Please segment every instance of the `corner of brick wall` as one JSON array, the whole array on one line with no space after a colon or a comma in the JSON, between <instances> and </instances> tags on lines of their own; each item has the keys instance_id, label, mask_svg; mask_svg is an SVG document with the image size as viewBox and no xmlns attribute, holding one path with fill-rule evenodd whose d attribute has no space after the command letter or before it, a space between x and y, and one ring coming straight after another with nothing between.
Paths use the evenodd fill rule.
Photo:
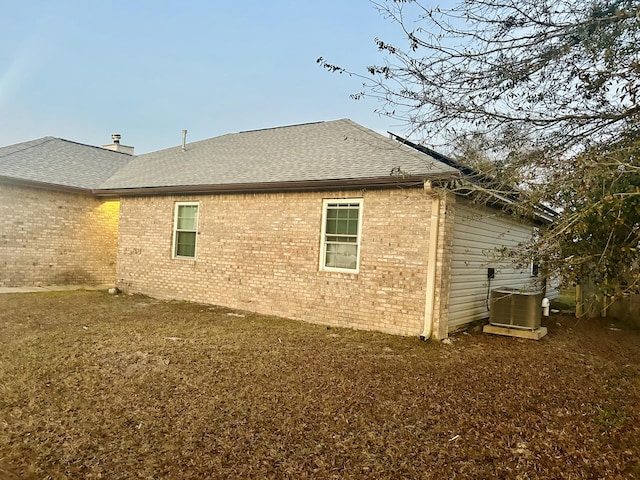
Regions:
<instances>
[{"instance_id":1,"label":"corner of brick wall","mask_svg":"<svg viewBox=\"0 0 640 480\"><path fill-rule=\"evenodd\" d=\"M119 201L105 201L86 195L4 184L0 184L0 286L36 286L82 284L87 285L112 284L115 280Z\"/></svg>"}]
</instances>

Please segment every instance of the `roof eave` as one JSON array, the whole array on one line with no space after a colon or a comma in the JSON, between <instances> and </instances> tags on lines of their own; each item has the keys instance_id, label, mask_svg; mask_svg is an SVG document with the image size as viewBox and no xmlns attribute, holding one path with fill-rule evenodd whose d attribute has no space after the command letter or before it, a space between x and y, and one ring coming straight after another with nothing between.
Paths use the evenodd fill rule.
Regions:
<instances>
[{"instance_id":1,"label":"roof eave","mask_svg":"<svg viewBox=\"0 0 640 480\"><path fill-rule=\"evenodd\" d=\"M227 193L252 193L322 191L347 189L386 188L398 188L421 187L426 180L436 181L440 180L445 181L459 177L451 174L435 174L375 177L348 179L313 180L305 181L269 182L224 184L188 185L103 189L97 189L92 191L94 195L101 197L153 196L160 195L166 195L187 194L191 195Z\"/></svg>"},{"instance_id":2,"label":"roof eave","mask_svg":"<svg viewBox=\"0 0 640 480\"><path fill-rule=\"evenodd\" d=\"M409 147L426 154L447 165L458 170L463 178L494 198L498 204L509 209L516 204L521 193L515 189L510 192L499 193L492 190L493 179L442 154L388 131L393 139ZM533 215L535 219L543 223L552 223L558 213L541 204L533 208Z\"/></svg>"},{"instance_id":3,"label":"roof eave","mask_svg":"<svg viewBox=\"0 0 640 480\"><path fill-rule=\"evenodd\" d=\"M70 193L74 193L88 195L94 194L94 190L87 188L57 184L32 180L4 176L0 175L0 183L13 185L16 186L26 187L56 191Z\"/></svg>"}]
</instances>

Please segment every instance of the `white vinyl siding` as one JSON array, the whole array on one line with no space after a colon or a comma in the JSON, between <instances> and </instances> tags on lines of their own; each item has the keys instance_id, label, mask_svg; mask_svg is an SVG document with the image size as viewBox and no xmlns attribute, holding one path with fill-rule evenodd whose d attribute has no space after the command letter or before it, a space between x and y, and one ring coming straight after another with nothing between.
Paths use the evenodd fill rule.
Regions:
<instances>
[{"instance_id":1,"label":"white vinyl siding","mask_svg":"<svg viewBox=\"0 0 640 480\"><path fill-rule=\"evenodd\" d=\"M500 259L495 249L503 246L512 247L529 240L533 232L533 226L519 221L505 213L487 207L471 205L459 200L455 209L448 324L450 333L473 321L488 318L487 297L490 288L507 287L520 288L530 285L538 279L531 277L530 265L518 268L508 260ZM495 278L488 280L488 267L495 268Z\"/></svg>"},{"instance_id":2,"label":"white vinyl siding","mask_svg":"<svg viewBox=\"0 0 640 480\"><path fill-rule=\"evenodd\" d=\"M174 225L174 229L172 253L173 258L182 258L193 259L196 255L196 249L198 226L198 203L188 202L179 202L175 204Z\"/></svg>"},{"instance_id":3,"label":"white vinyl siding","mask_svg":"<svg viewBox=\"0 0 640 480\"><path fill-rule=\"evenodd\" d=\"M362 199L343 199L341 200L323 200L323 207L320 258L320 270L353 273L358 273L360 254L360 245L362 214Z\"/></svg>"}]
</instances>

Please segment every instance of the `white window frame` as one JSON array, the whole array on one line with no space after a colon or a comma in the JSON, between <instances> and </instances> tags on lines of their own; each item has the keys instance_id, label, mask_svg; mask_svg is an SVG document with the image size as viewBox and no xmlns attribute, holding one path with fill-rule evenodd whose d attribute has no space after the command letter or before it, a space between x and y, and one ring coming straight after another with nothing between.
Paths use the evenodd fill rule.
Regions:
<instances>
[{"instance_id":1,"label":"white window frame","mask_svg":"<svg viewBox=\"0 0 640 480\"><path fill-rule=\"evenodd\" d=\"M539 266L538 259L532 258L530 264L530 278L539 278ZM533 227L532 232L532 239L536 241L540 238L540 227Z\"/></svg>"},{"instance_id":2,"label":"white window frame","mask_svg":"<svg viewBox=\"0 0 640 480\"><path fill-rule=\"evenodd\" d=\"M344 198L342 199L323 199L322 214L322 220L320 246L320 252L319 267L320 271L348 273L353 274L358 274L361 256L362 221L363 217L363 198ZM326 265L327 237L326 229L327 221L327 212L330 206L341 204L350 204L358 206L358 218L356 240L356 264L355 269L334 267Z\"/></svg>"},{"instance_id":3,"label":"white window frame","mask_svg":"<svg viewBox=\"0 0 640 480\"><path fill-rule=\"evenodd\" d=\"M538 278L540 275L538 262L534 260L532 260L530 264L530 277L533 278Z\"/></svg>"},{"instance_id":4,"label":"white window frame","mask_svg":"<svg viewBox=\"0 0 640 480\"><path fill-rule=\"evenodd\" d=\"M200 213L199 202L176 202L174 208L173 236L172 245L172 259L195 260L197 256L198 233L199 213ZM178 223L178 213L181 206L197 206L195 230L180 230L187 232L195 232L195 236L194 255L192 256L177 255L177 251Z\"/></svg>"}]
</instances>

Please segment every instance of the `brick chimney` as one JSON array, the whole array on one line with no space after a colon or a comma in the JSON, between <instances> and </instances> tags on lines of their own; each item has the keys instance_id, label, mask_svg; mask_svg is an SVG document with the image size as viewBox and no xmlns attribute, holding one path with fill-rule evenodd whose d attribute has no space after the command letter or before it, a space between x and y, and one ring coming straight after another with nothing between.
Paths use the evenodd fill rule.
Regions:
<instances>
[{"instance_id":1,"label":"brick chimney","mask_svg":"<svg viewBox=\"0 0 640 480\"><path fill-rule=\"evenodd\" d=\"M112 134L113 143L108 145L103 145L102 148L127 154L132 155L134 154L134 147L130 146L121 145L120 142L121 134Z\"/></svg>"}]
</instances>

